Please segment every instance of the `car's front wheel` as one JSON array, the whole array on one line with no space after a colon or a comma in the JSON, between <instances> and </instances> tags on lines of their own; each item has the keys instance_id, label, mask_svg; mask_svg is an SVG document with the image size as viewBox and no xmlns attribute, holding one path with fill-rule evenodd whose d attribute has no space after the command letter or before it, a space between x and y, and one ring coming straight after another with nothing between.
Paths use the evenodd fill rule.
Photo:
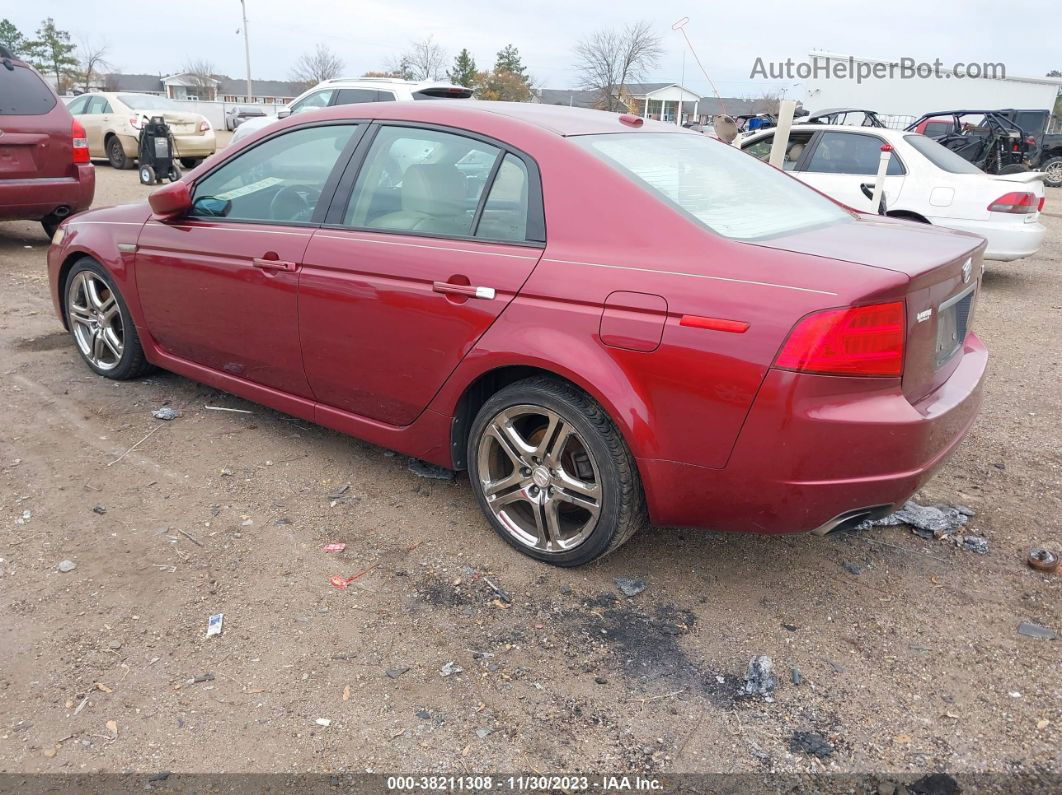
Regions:
<instances>
[{"instance_id":1,"label":"car's front wheel","mask_svg":"<svg viewBox=\"0 0 1062 795\"><path fill-rule=\"evenodd\" d=\"M1050 158L1041 164L1040 168L1045 174L1044 182L1047 186L1055 188L1062 187L1062 156L1056 156Z\"/></svg>"},{"instance_id":2,"label":"car's front wheel","mask_svg":"<svg viewBox=\"0 0 1062 795\"><path fill-rule=\"evenodd\" d=\"M614 551L647 522L644 497L633 456L612 420L594 400L570 384L547 377L535 377L509 385L492 396L480 410L472 426L467 450L470 479L476 498L495 531L512 546L535 559L562 566L578 566Z\"/></svg>"},{"instance_id":3,"label":"car's front wheel","mask_svg":"<svg viewBox=\"0 0 1062 795\"><path fill-rule=\"evenodd\" d=\"M81 357L96 374L117 380L124 380L138 377L150 369L126 303L106 270L95 260L85 257L73 265L67 276L64 293L67 323Z\"/></svg>"}]
</instances>

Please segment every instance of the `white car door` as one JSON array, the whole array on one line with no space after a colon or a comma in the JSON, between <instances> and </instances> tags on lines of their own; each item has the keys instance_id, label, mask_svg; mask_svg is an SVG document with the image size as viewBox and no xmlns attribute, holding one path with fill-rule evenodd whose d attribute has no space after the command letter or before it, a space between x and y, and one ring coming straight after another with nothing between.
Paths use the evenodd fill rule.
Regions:
<instances>
[{"instance_id":1,"label":"white car door","mask_svg":"<svg viewBox=\"0 0 1062 795\"><path fill-rule=\"evenodd\" d=\"M821 132L812 144L813 149L793 173L808 184L855 210L873 213L878 211L871 199L875 185L882 147L887 143L883 138L867 132L829 130ZM894 151L889 163L884 186L886 208L897 201L904 182L907 169Z\"/></svg>"}]
</instances>

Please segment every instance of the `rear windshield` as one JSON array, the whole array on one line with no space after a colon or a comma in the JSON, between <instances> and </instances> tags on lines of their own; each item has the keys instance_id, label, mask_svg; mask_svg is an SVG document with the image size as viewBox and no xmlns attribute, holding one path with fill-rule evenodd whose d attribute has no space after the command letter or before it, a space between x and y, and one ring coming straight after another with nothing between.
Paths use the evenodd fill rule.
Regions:
<instances>
[{"instance_id":1,"label":"rear windshield","mask_svg":"<svg viewBox=\"0 0 1062 795\"><path fill-rule=\"evenodd\" d=\"M418 91L412 94L414 100L462 99L466 99L471 97L473 93L472 89L468 88L456 88L441 87L437 88L429 88Z\"/></svg>"},{"instance_id":2,"label":"rear windshield","mask_svg":"<svg viewBox=\"0 0 1062 795\"><path fill-rule=\"evenodd\" d=\"M984 172L951 150L924 135L914 134L905 136L904 140L937 167L949 173L962 174L980 174Z\"/></svg>"},{"instance_id":3,"label":"rear windshield","mask_svg":"<svg viewBox=\"0 0 1062 795\"><path fill-rule=\"evenodd\" d=\"M12 70L0 65L0 115L45 115L57 105L56 96L34 71L22 66L14 65Z\"/></svg>"},{"instance_id":4,"label":"rear windshield","mask_svg":"<svg viewBox=\"0 0 1062 795\"><path fill-rule=\"evenodd\" d=\"M182 106L167 98L163 97L144 94L119 94L118 99L129 108L136 110L167 110L178 111L183 109Z\"/></svg>"},{"instance_id":5,"label":"rear windshield","mask_svg":"<svg viewBox=\"0 0 1062 795\"><path fill-rule=\"evenodd\" d=\"M792 178L736 148L697 134L655 133L618 133L574 137L573 141L598 156L677 209L717 234L737 240L754 240L827 224L849 221L853 217L834 203Z\"/></svg>"}]
</instances>

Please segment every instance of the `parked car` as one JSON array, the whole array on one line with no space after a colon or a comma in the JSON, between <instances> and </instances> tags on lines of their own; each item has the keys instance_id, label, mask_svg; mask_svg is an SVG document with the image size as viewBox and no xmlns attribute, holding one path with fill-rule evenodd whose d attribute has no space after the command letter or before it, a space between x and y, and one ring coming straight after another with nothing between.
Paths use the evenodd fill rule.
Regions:
<instances>
[{"instance_id":1,"label":"parked car","mask_svg":"<svg viewBox=\"0 0 1062 795\"><path fill-rule=\"evenodd\" d=\"M250 119L256 119L265 118L269 116L266 110L262 106L256 105L237 105L227 109L225 113L225 120L226 130L233 131L241 124Z\"/></svg>"},{"instance_id":2,"label":"parked car","mask_svg":"<svg viewBox=\"0 0 1062 795\"><path fill-rule=\"evenodd\" d=\"M1051 187L1062 187L1062 133L1047 133L1050 124L1051 112L1045 109L1005 109L991 112L1019 130L1025 141L1024 162L1029 168L1044 172L1044 183ZM920 117L909 129L925 134L939 141L946 138L950 141L960 127L960 119L955 116L958 112L949 111ZM990 126L982 119L976 126L984 130ZM953 146L961 155L964 150Z\"/></svg>"},{"instance_id":3,"label":"parked car","mask_svg":"<svg viewBox=\"0 0 1062 795\"><path fill-rule=\"evenodd\" d=\"M940 144L989 174L1010 174L1030 171L1032 167L1029 158L1031 147L1034 143L1005 111L983 110L958 110L925 114L907 127L908 131L930 134Z\"/></svg>"},{"instance_id":4,"label":"parked car","mask_svg":"<svg viewBox=\"0 0 1062 795\"><path fill-rule=\"evenodd\" d=\"M74 119L52 89L31 66L18 58L7 48L0 46L0 220L39 220L48 236L52 236L62 219L90 206L94 195L95 179L82 125Z\"/></svg>"},{"instance_id":5,"label":"parked car","mask_svg":"<svg viewBox=\"0 0 1062 795\"><path fill-rule=\"evenodd\" d=\"M885 128L885 125L875 111L866 109L852 108L831 108L807 114L804 123L809 123L846 126L857 126L879 128Z\"/></svg>"},{"instance_id":6,"label":"parked car","mask_svg":"<svg viewBox=\"0 0 1062 795\"><path fill-rule=\"evenodd\" d=\"M152 116L162 116L172 131L177 154L184 168L193 168L217 150L214 130L205 116L187 110L178 102L165 97L127 92L85 93L68 103L69 110L86 128L91 158L108 160L111 166L118 169L134 168L136 163L140 130Z\"/></svg>"},{"instance_id":7,"label":"parked car","mask_svg":"<svg viewBox=\"0 0 1062 795\"><path fill-rule=\"evenodd\" d=\"M303 93L288 106L279 109L276 116L249 120L239 125L230 143L237 142L277 120L292 115L329 106L377 102L452 99L468 99L472 97L472 89L461 86L433 81L412 81L388 78L363 78L355 79L340 78L324 81Z\"/></svg>"},{"instance_id":8,"label":"parked car","mask_svg":"<svg viewBox=\"0 0 1062 795\"><path fill-rule=\"evenodd\" d=\"M971 328L982 271L982 237L855 213L728 145L668 124L591 110L522 103L407 103L325 109L284 119L255 141L231 148L182 180L154 191L148 203L94 210L65 224L48 252L54 306L90 370L112 379L135 378L153 365L443 467L468 470L473 493L494 531L523 553L557 565L579 565L615 549L646 522L762 533L827 531L889 512L915 491L954 449L977 415L988 354Z\"/></svg>"},{"instance_id":9,"label":"parked car","mask_svg":"<svg viewBox=\"0 0 1062 795\"><path fill-rule=\"evenodd\" d=\"M891 129L813 124L792 126L784 164L785 171L857 211L873 212L872 197L882 146L889 145L893 150L883 188L888 215L978 234L987 239L986 259L1007 261L1034 255L1042 243L1047 230L1038 220L1044 201L1042 174L1027 171L1005 175L989 175L924 135ZM766 162L775 136L773 131L742 140L740 148Z\"/></svg>"}]
</instances>

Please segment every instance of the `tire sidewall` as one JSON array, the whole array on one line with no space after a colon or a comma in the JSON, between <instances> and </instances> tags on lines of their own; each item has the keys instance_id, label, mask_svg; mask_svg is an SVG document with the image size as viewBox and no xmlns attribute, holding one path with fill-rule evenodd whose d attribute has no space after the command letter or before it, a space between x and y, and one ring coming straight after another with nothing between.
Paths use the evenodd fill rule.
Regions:
<instances>
[{"instance_id":1,"label":"tire sidewall","mask_svg":"<svg viewBox=\"0 0 1062 795\"><path fill-rule=\"evenodd\" d=\"M479 411L470 430L466 453L470 483L477 502L493 528L505 541L522 553L537 560L564 567L578 566L597 558L608 549L618 529L621 506L621 476L617 463L598 431L577 406L554 392L539 385L523 385L518 388L507 387L490 398ZM477 454L480 438L489 423L501 410L518 405L535 405L552 410L572 425L589 448L597 465L602 487L602 507L596 526L589 537L575 548L559 553L546 553L526 546L510 535L493 514L480 485Z\"/></svg>"},{"instance_id":2,"label":"tire sidewall","mask_svg":"<svg viewBox=\"0 0 1062 795\"><path fill-rule=\"evenodd\" d=\"M115 136L113 136L107 146L107 154L108 160L112 168L123 169L126 167L128 159L125 154L120 140Z\"/></svg>"},{"instance_id":3,"label":"tire sidewall","mask_svg":"<svg viewBox=\"0 0 1062 795\"><path fill-rule=\"evenodd\" d=\"M121 292L116 286L113 278L104 267L94 260L86 257L75 263L68 273L63 286L63 306L65 315L64 319L67 324L79 358L96 374L118 380L128 378L133 369L137 367L140 351L139 339L127 305ZM107 370L97 367L85 356L74 338L73 323L69 316L70 286L75 276L82 272L91 272L105 281L117 301L121 315L124 336L122 357L117 366Z\"/></svg>"}]
</instances>

